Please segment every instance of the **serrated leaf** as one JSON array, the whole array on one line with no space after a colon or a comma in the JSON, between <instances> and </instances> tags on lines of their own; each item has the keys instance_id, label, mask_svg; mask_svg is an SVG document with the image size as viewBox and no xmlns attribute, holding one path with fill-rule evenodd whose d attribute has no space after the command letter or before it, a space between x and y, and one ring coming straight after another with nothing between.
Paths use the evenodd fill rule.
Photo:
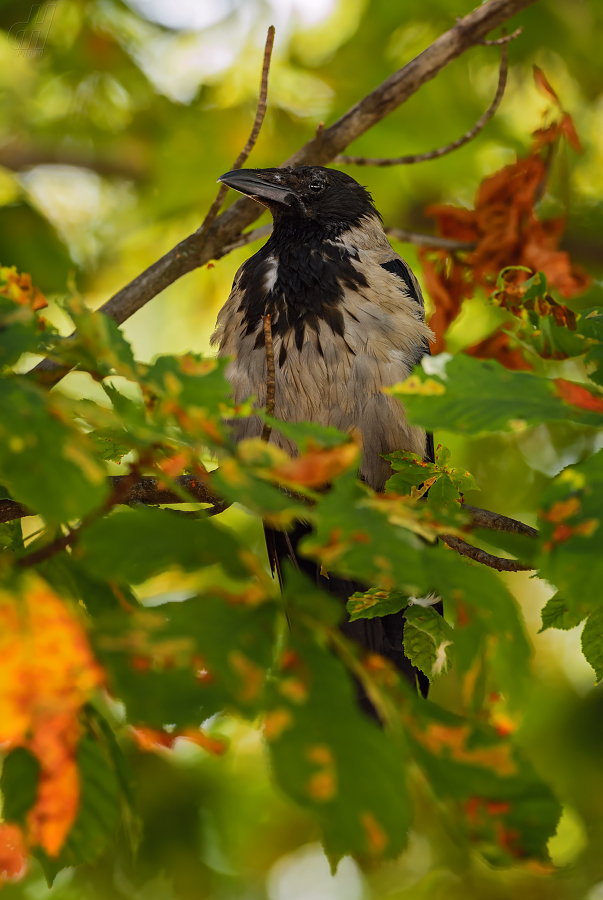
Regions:
<instances>
[{"instance_id":1,"label":"serrated leaf","mask_svg":"<svg viewBox=\"0 0 603 900\"><path fill-rule=\"evenodd\" d=\"M411 422L431 430L444 428L457 433L474 434L489 431L512 431L524 426L557 421L573 421L588 425L602 425L603 419L600 414L566 405L558 394L553 381L525 372L508 370L494 360L480 360L460 353L447 363L445 377L426 375L420 367L416 367L415 372L408 381L388 390L401 399ZM439 390L424 391L428 382L438 386Z\"/></svg>"},{"instance_id":2,"label":"serrated leaf","mask_svg":"<svg viewBox=\"0 0 603 900\"><path fill-rule=\"evenodd\" d=\"M77 762L80 781L80 795L79 810L77 816L58 857L54 858L39 850L35 852L41 864L50 887L58 872L65 867L94 862L102 854L112 837L117 826L119 811L119 786L115 772L100 744L88 736L84 736L80 742L77 753Z\"/></svg>"},{"instance_id":3,"label":"serrated leaf","mask_svg":"<svg viewBox=\"0 0 603 900\"><path fill-rule=\"evenodd\" d=\"M294 640L285 655L284 667L271 686L270 707L265 719L265 731L275 775L283 790L301 805L313 811L322 826L325 849L333 866L346 854L357 853L373 859L394 858L405 845L410 813L403 759L397 746L378 726L361 712L355 702L352 682L341 664L332 654L307 640Z\"/></svg>"},{"instance_id":4,"label":"serrated leaf","mask_svg":"<svg viewBox=\"0 0 603 900\"><path fill-rule=\"evenodd\" d=\"M425 674L430 680L447 672L452 664L452 651L454 632L439 613L430 606L410 605L405 613L404 638L404 651L413 664Z\"/></svg>"},{"instance_id":5,"label":"serrated leaf","mask_svg":"<svg viewBox=\"0 0 603 900\"><path fill-rule=\"evenodd\" d=\"M454 637L455 659L461 673L467 672L487 643L492 677L514 706L524 699L529 677L530 646L516 601L495 572L484 566L477 566L445 547L439 546L426 551L426 570L430 580L426 591L432 591L442 598L446 614L454 622Z\"/></svg>"},{"instance_id":6,"label":"serrated leaf","mask_svg":"<svg viewBox=\"0 0 603 900\"><path fill-rule=\"evenodd\" d=\"M72 295L66 302L66 310L72 319L77 331L75 337L58 338L54 340L50 356L57 361L69 365L78 365L79 368L89 372L99 380L108 375L115 373L134 380L139 374L130 344L125 338L116 322L110 317L99 311L90 310L79 295Z\"/></svg>"},{"instance_id":7,"label":"serrated leaf","mask_svg":"<svg viewBox=\"0 0 603 900\"><path fill-rule=\"evenodd\" d=\"M414 700L414 718L407 720L410 737L416 759L440 798L447 798L456 805L458 826L465 839L472 843L493 865L510 864L518 858L548 859L547 841L555 832L561 812L561 806L550 789L539 777L530 763L512 743L508 734L501 735L491 726L482 721L463 718L433 704Z\"/></svg>"},{"instance_id":8,"label":"serrated leaf","mask_svg":"<svg viewBox=\"0 0 603 900\"><path fill-rule=\"evenodd\" d=\"M595 671L596 679L596 683L600 682L603 677L603 607L599 607L589 615L583 630L581 638L581 644L583 653L586 659Z\"/></svg>"},{"instance_id":9,"label":"serrated leaf","mask_svg":"<svg viewBox=\"0 0 603 900\"><path fill-rule=\"evenodd\" d=\"M407 594L401 591L388 591L378 588L371 588L364 592L356 592L351 596L346 605L347 610L350 614L350 622L363 618L367 619L398 613L409 604L409 598Z\"/></svg>"},{"instance_id":10,"label":"serrated leaf","mask_svg":"<svg viewBox=\"0 0 603 900\"><path fill-rule=\"evenodd\" d=\"M576 608L566 600L558 594L557 594L547 601L541 612L542 625L539 634L550 628L555 628L563 630L569 630L575 627L587 617L589 611L585 603Z\"/></svg>"}]
</instances>

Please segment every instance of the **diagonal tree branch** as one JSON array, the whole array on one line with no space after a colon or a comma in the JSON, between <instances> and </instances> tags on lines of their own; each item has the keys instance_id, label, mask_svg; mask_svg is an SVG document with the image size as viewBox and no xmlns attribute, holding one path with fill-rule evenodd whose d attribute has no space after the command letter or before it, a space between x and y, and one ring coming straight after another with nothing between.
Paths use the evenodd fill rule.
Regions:
<instances>
[{"instance_id":1,"label":"diagonal tree branch","mask_svg":"<svg viewBox=\"0 0 603 900\"><path fill-rule=\"evenodd\" d=\"M402 242L406 242L430 248L467 251L471 251L477 246L476 242L461 241L457 239L408 231L408 230L396 227L385 227L386 234Z\"/></svg>"},{"instance_id":2,"label":"diagonal tree branch","mask_svg":"<svg viewBox=\"0 0 603 900\"><path fill-rule=\"evenodd\" d=\"M520 571L533 571L534 567L512 559L503 558L492 555L452 534L440 534L439 536L442 541L460 554L499 571L517 572Z\"/></svg>"},{"instance_id":3,"label":"diagonal tree branch","mask_svg":"<svg viewBox=\"0 0 603 900\"><path fill-rule=\"evenodd\" d=\"M463 18L414 59L392 75L344 114L339 120L316 136L288 159L286 165L324 165L331 161L357 138L388 115L439 73L448 64L470 48L482 42L490 31L502 25L513 16L533 4L537 0L488 0ZM215 219L206 234L195 233L186 238L106 302L100 310L121 324L155 296L183 275L219 256L223 248L239 240L241 233L261 215L263 208L250 199L242 197ZM39 383L51 386L59 381L68 370L44 359L33 371Z\"/></svg>"},{"instance_id":4,"label":"diagonal tree branch","mask_svg":"<svg viewBox=\"0 0 603 900\"><path fill-rule=\"evenodd\" d=\"M494 115L502 100L506 86L508 70L508 49L506 41L502 46L502 53L497 90L491 105L470 130L454 141L437 149L423 153L392 158L374 158L344 155L340 154L334 159L335 163L346 165L352 164L362 166L386 167L390 166L414 164L439 158L450 153L471 141L481 131ZM515 35L520 34L522 29L518 29Z\"/></svg>"}]
</instances>

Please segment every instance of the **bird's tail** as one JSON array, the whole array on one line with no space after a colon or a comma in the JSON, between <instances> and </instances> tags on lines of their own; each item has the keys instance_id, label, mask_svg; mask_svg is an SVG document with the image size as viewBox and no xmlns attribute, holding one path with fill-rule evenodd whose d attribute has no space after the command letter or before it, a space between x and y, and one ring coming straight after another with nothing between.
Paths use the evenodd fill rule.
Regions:
<instances>
[{"instance_id":1,"label":"bird's tail","mask_svg":"<svg viewBox=\"0 0 603 900\"><path fill-rule=\"evenodd\" d=\"M428 695L429 681L425 675L414 667L403 651L404 616L401 612L371 619L359 619L353 622L345 621L340 626L341 631L366 649L388 658L410 683L416 686L424 698ZM268 554L273 573L277 575L282 587L282 568L284 560L288 560L296 568L305 574L319 587L337 597L344 605L353 593L367 591L367 586L357 581L323 574L319 565L304 557L298 551L299 542L312 531L310 524L298 521L292 531L284 532L265 526ZM361 687L358 685L358 699L365 711L378 718L376 713Z\"/></svg>"}]
</instances>

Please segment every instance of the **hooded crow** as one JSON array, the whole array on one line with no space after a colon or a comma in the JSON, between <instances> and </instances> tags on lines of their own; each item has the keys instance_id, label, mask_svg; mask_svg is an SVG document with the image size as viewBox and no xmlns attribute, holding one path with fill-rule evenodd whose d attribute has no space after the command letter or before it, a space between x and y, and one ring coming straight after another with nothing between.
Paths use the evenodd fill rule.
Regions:
<instances>
[{"instance_id":1,"label":"hooded crow","mask_svg":"<svg viewBox=\"0 0 603 900\"><path fill-rule=\"evenodd\" d=\"M237 271L230 296L220 312L212 341L221 356L233 357L226 371L237 404L255 396L258 408L266 406L266 351L262 317L270 313L275 363L275 418L293 422L310 421L360 435L364 451L359 476L376 491L382 491L392 469L382 456L400 448L434 461L433 436L407 423L401 402L381 390L406 378L428 350L432 332L425 323L422 290L408 265L390 246L369 192L346 173L317 166L229 171L218 180L269 208L275 224L269 241ZM341 629L372 651L388 657L425 695L428 680L410 664L402 648L404 617L400 614L346 623ZM287 558L322 587L346 601L353 592L367 588L356 582L321 574L320 567L295 552L299 540L312 529L301 521L291 533L266 528L270 564L280 575L282 559ZM254 416L234 422L236 438L259 437L263 428L261 420ZM273 429L270 440L291 454L297 453L293 443Z\"/></svg>"}]
</instances>

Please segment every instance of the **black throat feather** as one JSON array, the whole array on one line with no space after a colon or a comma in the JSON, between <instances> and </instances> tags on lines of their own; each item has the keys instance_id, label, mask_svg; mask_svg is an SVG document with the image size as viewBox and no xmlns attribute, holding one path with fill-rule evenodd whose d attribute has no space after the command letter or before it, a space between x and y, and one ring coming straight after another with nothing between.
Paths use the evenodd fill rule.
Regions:
<instances>
[{"instance_id":1,"label":"black throat feather","mask_svg":"<svg viewBox=\"0 0 603 900\"><path fill-rule=\"evenodd\" d=\"M244 314L245 334L258 333L256 347L263 346L264 338L260 324L263 315L271 314L273 337L283 337L293 329L298 350L302 349L306 327L317 333L317 349L321 350L318 338L319 324L321 320L337 335L344 336L344 321L341 305L346 291L356 291L369 286L366 277L351 261L359 259L359 254L354 248L343 243L341 236L353 226L362 225L362 217L356 222L334 222L327 224L312 220L277 220L271 238L261 250L247 261L242 268L239 286L242 296L240 309ZM283 341L278 363L282 365L287 355Z\"/></svg>"}]
</instances>

